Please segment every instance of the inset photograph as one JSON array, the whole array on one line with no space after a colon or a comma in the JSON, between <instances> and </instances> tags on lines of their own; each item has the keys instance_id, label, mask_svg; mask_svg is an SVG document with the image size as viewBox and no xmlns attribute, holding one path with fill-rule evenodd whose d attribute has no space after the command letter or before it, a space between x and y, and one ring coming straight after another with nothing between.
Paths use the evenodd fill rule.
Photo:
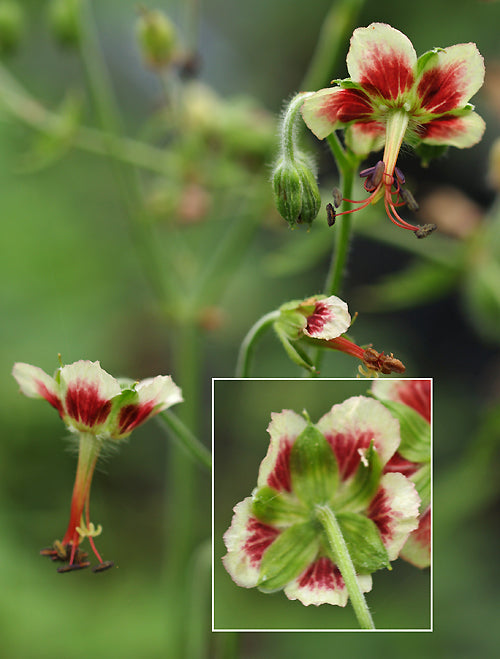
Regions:
<instances>
[{"instance_id":1,"label":"inset photograph","mask_svg":"<svg viewBox=\"0 0 500 659\"><path fill-rule=\"evenodd\" d=\"M350 631L359 630L432 631L431 526L432 479L432 379L213 379L213 631Z\"/></svg>"}]
</instances>

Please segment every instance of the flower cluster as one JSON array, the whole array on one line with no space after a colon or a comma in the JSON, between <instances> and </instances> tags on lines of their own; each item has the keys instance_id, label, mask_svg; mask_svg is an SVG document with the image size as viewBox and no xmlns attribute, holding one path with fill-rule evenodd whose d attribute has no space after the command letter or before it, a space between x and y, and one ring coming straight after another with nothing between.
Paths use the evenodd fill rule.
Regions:
<instances>
[{"instance_id":1,"label":"flower cluster","mask_svg":"<svg viewBox=\"0 0 500 659\"><path fill-rule=\"evenodd\" d=\"M308 419L290 410L273 414L269 427L270 445L259 471L257 487L251 495L235 506L231 525L224 536L227 552L223 559L224 566L236 584L247 588L256 587L265 592L283 589L289 599L297 599L305 605L326 603L345 606L348 600L346 584L319 512L326 507L335 517L349 551L360 590L367 593L373 587L371 574L397 558L409 535L416 528L420 501L415 485L402 473L384 471L400 445L399 423L381 402L358 395L336 405L314 425Z\"/></svg>"},{"instance_id":2,"label":"flower cluster","mask_svg":"<svg viewBox=\"0 0 500 659\"><path fill-rule=\"evenodd\" d=\"M404 373L405 369L403 363L391 354L380 353L370 346L363 348L341 334L345 333L351 324L351 317L346 303L336 296L327 297L322 295L317 295L303 300L293 300L281 306L279 316L274 324L274 328L285 349L294 362L301 366L310 370L314 370L314 366L306 354L298 345L298 340L321 347L337 350L355 357L361 361L360 372L365 375L389 374L393 372Z\"/></svg>"},{"instance_id":3,"label":"flower cluster","mask_svg":"<svg viewBox=\"0 0 500 659\"><path fill-rule=\"evenodd\" d=\"M466 148L475 145L482 137L485 127L484 122L468 101L481 87L484 77L484 61L474 43L459 44L446 48L434 48L418 58L409 39L399 31L386 24L374 23L365 28L358 28L353 33L347 58L347 66L350 78L335 81L336 87L320 90L305 100L302 107L303 118L310 129L321 140L337 129L344 128L346 144L356 154L364 156L385 146L382 158L376 165L361 172L369 197L363 201L345 200L358 205L358 210L383 198L386 211L392 222L401 227L414 231L418 238L425 237L434 229L434 225L415 226L407 222L398 214L397 208L405 204L413 211L418 207L410 192L404 188L405 177L396 164L401 145L405 142L415 148L425 162L448 146ZM330 208L331 219L335 217L335 210Z\"/></svg>"},{"instance_id":4,"label":"flower cluster","mask_svg":"<svg viewBox=\"0 0 500 659\"><path fill-rule=\"evenodd\" d=\"M182 401L181 391L169 376L159 376L137 382L129 382L123 385L101 368L100 363L81 360L72 364L60 367L52 378L40 368L24 363L16 363L12 372L22 391L28 397L45 399L56 409L69 430L78 435L79 453L77 470L72 499L69 524L62 541L56 540L53 546L40 552L56 560L67 562L66 566L59 568L58 573L88 567L87 554L80 549L80 542L87 536L99 563L93 570L101 571L114 565L109 561L103 562L92 539L102 531L100 525L96 528L89 520L89 501L92 478L97 461L105 442L117 442L129 436L134 429L164 409Z\"/></svg>"}]
</instances>

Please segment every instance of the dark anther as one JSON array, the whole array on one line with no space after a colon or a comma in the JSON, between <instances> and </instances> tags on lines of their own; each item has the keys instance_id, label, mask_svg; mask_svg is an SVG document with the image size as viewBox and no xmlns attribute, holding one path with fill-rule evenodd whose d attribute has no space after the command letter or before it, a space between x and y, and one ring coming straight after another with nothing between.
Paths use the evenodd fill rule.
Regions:
<instances>
[{"instance_id":1,"label":"dark anther","mask_svg":"<svg viewBox=\"0 0 500 659\"><path fill-rule=\"evenodd\" d=\"M92 567L92 571L95 572L101 572L111 568L115 565L112 561L106 561L104 562L99 564L99 565Z\"/></svg>"},{"instance_id":2,"label":"dark anther","mask_svg":"<svg viewBox=\"0 0 500 659\"><path fill-rule=\"evenodd\" d=\"M326 206L328 227L329 226L333 226L335 222L336 216L336 212L332 204L328 203Z\"/></svg>"},{"instance_id":3,"label":"dark anther","mask_svg":"<svg viewBox=\"0 0 500 659\"><path fill-rule=\"evenodd\" d=\"M400 189L399 193L401 199L407 206L410 211L415 212L419 210L419 205L413 196L411 192L405 189Z\"/></svg>"},{"instance_id":4,"label":"dark anther","mask_svg":"<svg viewBox=\"0 0 500 659\"><path fill-rule=\"evenodd\" d=\"M69 565L57 568L57 572L62 573L78 570L89 567L90 566L90 562L86 561L88 562L84 562L76 564Z\"/></svg>"},{"instance_id":5,"label":"dark anther","mask_svg":"<svg viewBox=\"0 0 500 659\"><path fill-rule=\"evenodd\" d=\"M382 362L384 368L381 372L387 374L394 372L397 373L404 373L406 369L403 363L398 359L393 357L392 353L389 355L384 355Z\"/></svg>"},{"instance_id":6,"label":"dark anther","mask_svg":"<svg viewBox=\"0 0 500 659\"><path fill-rule=\"evenodd\" d=\"M333 201L335 208L339 208L342 202L343 197L341 191L337 188L335 187L332 192L333 197Z\"/></svg>"},{"instance_id":7,"label":"dark anther","mask_svg":"<svg viewBox=\"0 0 500 659\"><path fill-rule=\"evenodd\" d=\"M400 373L405 373L405 367L401 361L393 356L393 354L387 355L383 352L379 354L374 348L367 348L364 352L363 359L363 363L372 370L380 372L384 374L389 374L393 372Z\"/></svg>"},{"instance_id":8,"label":"dark anther","mask_svg":"<svg viewBox=\"0 0 500 659\"><path fill-rule=\"evenodd\" d=\"M437 226L434 224L426 224L422 226L421 226L414 232L417 238L421 239L426 237L436 230Z\"/></svg>"},{"instance_id":9,"label":"dark anther","mask_svg":"<svg viewBox=\"0 0 500 659\"><path fill-rule=\"evenodd\" d=\"M396 166L394 169L394 173L397 180L400 185L404 185L405 183L405 177L401 170Z\"/></svg>"},{"instance_id":10,"label":"dark anther","mask_svg":"<svg viewBox=\"0 0 500 659\"><path fill-rule=\"evenodd\" d=\"M379 185L382 180L385 169L385 164L383 161L379 161L375 166L361 171L359 175L362 178L366 178L364 185L365 190L368 192L373 192Z\"/></svg>"}]
</instances>

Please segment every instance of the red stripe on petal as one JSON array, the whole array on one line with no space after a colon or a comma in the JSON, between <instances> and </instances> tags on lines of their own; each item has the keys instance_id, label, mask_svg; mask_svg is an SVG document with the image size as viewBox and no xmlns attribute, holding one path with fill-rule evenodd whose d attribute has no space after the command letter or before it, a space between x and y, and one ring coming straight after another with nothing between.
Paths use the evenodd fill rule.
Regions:
<instances>
[{"instance_id":1,"label":"red stripe on petal","mask_svg":"<svg viewBox=\"0 0 500 659\"><path fill-rule=\"evenodd\" d=\"M397 451L385 466L384 469L384 473L391 472L398 472L408 477L417 471L420 465L405 459Z\"/></svg>"},{"instance_id":2,"label":"red stripe on petal","mask_svg":"<svg viewBox=\"0 0 500 659\"><path fill-rule=\"evenodd\" d=\"M430 547L431 539L431 510L429 507L420 518L418 529L412 532L411 536L417 543L426 548Z\"/></svg>"},{"instance_id":3,"label":"red stripe on petal","mask_svg":"<svg viewBox=\"0 0 500 659\"><path fill-rule=\"evenodd\" d=\"M292 442L286 439L282 439L280 449L275 461L273 469L267 478L267 484L274 489L278 491L283 491L291 492L290 458L290 455L292 447Z\"/></svg>"},{"instance_id":4,"label":"red stripe on petal","mask_svg":"<svg viewBox=\"0 0 500 659\"><path fill-rule=\"evenodd\" d=\"M368 511L368 517L372 519L377 526L382 538L384 545L387 545L391 540L393 536L394 520L400 517L393 509L388 495L383 487L381 487L370 504Z\"/></svg>"},{"instance_id":5,"label":"red stripe on petal","mask_svg":"<svg viewBox=\"0 0 500 659\"><path fill-rule=\"evenodd\" d=\"M346 123L353 121L366 120L373 114L373 108L370 99L362 91L354 89L341 89L337 93L326 96L323 104L318 112L319 116L324 117L333 124L337 122Z\"/></svg>"},{"instance_id":6,"label":"red stripe on petal","mask_svg":"<svg viewBox=\"0 0 500 659\"><path fill-rule=\"evenodd\" d=\"M83 424L88 427L99 425L105 422L111 410L111 401L100 396L98 387L94 384L90 384L84 380L77 380L68 386L65 401L66 410L69 416L76 421Z\"/></svg>"},{"instance_id":7,"label":"red stripe on petal","mask_svg":"<svg viewBox=\"0 0 500 659\"><path fill-rule=\"evenodd\" d=\"M36 380L36 387L38 394L42 397L58 411L61 417L63 416L63 410L61 401L58 396L49 390L43 382Z\"/></svg>"},{"instance_id":8,"label":"red stripe on petal","mask_svg":"<svg viewBox=\"0 0 500 659\"><path fill-rule=\"evenodd\" d=\"M131 432L135 428L147 420L151 414L155 406L154 401L150 401L141 405L134 404L126 405L120 409L118 421L119 430L120 434L126 434Z\"/></svg>"},{"instance_id":9,"label":"red stripe on petal","mask_svg":"<svg viewBox=\"0 0 500 659\"><path fill-rule=\"evenodd\" d=\"M437 140L445 144L447 140L454 138L458 134L467 130L467 128L462 118L451 115L447 115L433 120L421 126L418 135L421 140L428 139Z\"/></svg>"},{"instance_id":10,"label":"red stripe on petal","mask_svg":"<svg viewBox=\"0 0 500 659\"><path fill-rule=\"evenodd\" d=\"M328 557L321 557L311 564L303 574L299 577L298 582L299 587L314 590L318 589L325 590L343 590L345 586L344 581L339 570Z\"/></svg>"},{"instance_id":11,"label":"red stripe on petal","mask_svg":"<svg viewBox=\"0 0 500 659\"><path fill-rule=\"evenodd\" d=\"M369 55L369 59L363 64L360 82L368 93L372 95L379 95L386 99L394 100L401 94L403 94L411 88L414 82L414 78L413 69L407 58L401 55L401 53L395 50L388 50L387 47L380 47L374 46Z\"/></svg>"},{"instance_id":12,"label":"red stripe on petal","mask_svg":"<svg viewBox=\"0 0 500 659\"><path fill-rule=\"evenodd\" d=\"M354 474L358 467L361 459L360 448L362 452L367 449L374 438L374 434L368 430L355 435L340 433L324 435L331 446L335 454L338 463L340 476L342 480L346 480Z\"/></svg>"},{"instance_id":13,"label":"red stripe on petal","mask_svg":"<svg viewBox=\"0 0 500 659\"><path fill-rule=\"evenodd\" d=\"M467 64L463 61L459 61L447 66L437 67L424 72L417 88L417 93L420 98L421 107L428 112L437 113L442 113L460 107L463 103L464 96L463 81L468 81L469 73Z\"/></svg>"},{"instance_id":14,"label":"red stripe on petal","mask_svg":"<svg viewBox=\"0 0 500 659\"><path fill-rule=\"evenodd\" d=\"M323 301L316 302L313 314L307 317L307 322L306 329L310 336L313 336L321 332L327 322L334 319L334 317L329 305L324 303Z\"/></svg>"},{"instance_id":15,"label":"red stripe on petal","mask_svg":"<svg viewBox=\"0 0 500 659\"><path fill-rule=\"evenodd\" d=\"M280 531L268 525L264 524L255 518L250 517L247 523L247 532L248 536L242 548L243 552L249 557L250 562L253 566L260 564L264 552L272 543L280 533Z\"/></svg>"},{"instance_id":16,"label":"red stripe on petal","mask_svg":"<svg viewBox=\"0 0 500 659\"><path fill-rule=\"evenodd\" d=\"M400 384L395 393L396 397L403 403L417 411L426 421L430 423L431 411L431 385L429 380L409 380Z\"/></svg>"}]
</instances>

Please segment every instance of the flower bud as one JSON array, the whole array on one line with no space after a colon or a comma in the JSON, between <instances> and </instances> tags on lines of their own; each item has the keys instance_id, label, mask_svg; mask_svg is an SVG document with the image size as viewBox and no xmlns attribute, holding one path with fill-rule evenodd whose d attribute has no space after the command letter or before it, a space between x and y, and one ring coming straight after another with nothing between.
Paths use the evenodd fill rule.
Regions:
<instances>
[{"instance_id":1,"label":"flower bud","mask_svg":"<svg viewBox=\"0 0 500 659\"><path fill-rule=\"evenodd\" d=\"M50 28L53 36L57 43L63 47L69 48L73 48L78 46L80 39L80 20L81 0L52 0L48 7L48 19Z\"/></svg>"},{"instance_id":2,"label":"flower bud","mask_svg":"<svg viewBox=\"0 0 500 659\"><path fill-rule=\"evenodd\" d=\"M162 12L158 10L149 10L141 8L139 17L136 27L136 33L142 55L146 63L153 69L158 69L166 66L172 61L176 43L176 34L174 26L168 17Z\"/></svg>"},{"instance_id":3,"label":"flower bud","mask_svg":"<svg viewBox=\"0 0 500 659\"><path fill-rule=\"evenodd\" d=\"M283 157L278 163L274 171L272 180L276 207L281 215L289 224L293 228L296 223L302 223L310 225L318 214L321 204L321 198L315 177L310 167L304 159L289 160Z\"/></svg>"},{"instance_id":4,"label":"flower bud","mask_svg":"<svg viewBox=\"0 0 500 659\"><path fill-rule=\"evenodd\" d=\"M20 6L15 2L8 0L4 0L0 5L0 55L9 54L15 50L21 38L23 31L23 13Z\"/></svg>"}]
</instances>

